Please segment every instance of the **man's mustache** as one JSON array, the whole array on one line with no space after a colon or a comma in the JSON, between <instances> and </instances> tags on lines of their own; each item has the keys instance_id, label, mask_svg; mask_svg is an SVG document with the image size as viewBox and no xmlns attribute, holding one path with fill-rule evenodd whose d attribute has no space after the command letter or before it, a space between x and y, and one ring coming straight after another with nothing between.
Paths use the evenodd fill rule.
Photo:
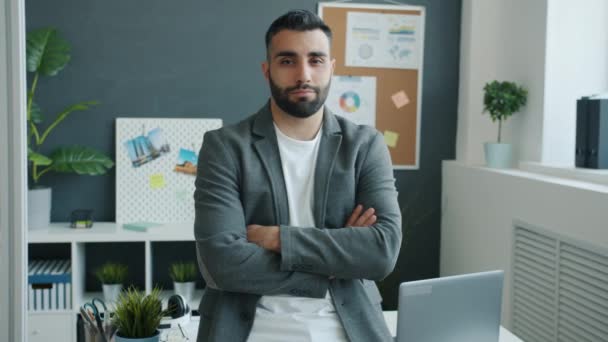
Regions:
<instances>
[{"instance_id":1,"label":"man's mustache","mask_svg":"<svg viewBox=\"0 0 608 342\"><path fill-rule=\"evenodd\" d=\"M289 93L290 92L297 90L303 90L307 89L312 90L316 93L318 94L320 92L320 88L318 87L314 87L310 85L306 84L301 84L303 85L292 86L294 87L289 87L285 88L285 92Z\"/></svg>"}]
</instances>

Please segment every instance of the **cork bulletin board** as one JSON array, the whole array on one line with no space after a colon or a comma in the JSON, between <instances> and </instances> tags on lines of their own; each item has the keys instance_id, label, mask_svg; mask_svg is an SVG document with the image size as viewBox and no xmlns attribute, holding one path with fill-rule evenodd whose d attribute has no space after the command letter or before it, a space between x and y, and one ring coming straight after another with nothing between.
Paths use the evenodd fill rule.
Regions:
<instances>
[{"instance_id":1,"label":"cork bulletin board","mask_svg":"<svg viewBox=\"0 0 608 342\"><path fill-rule=\"evenodd\" d=\"M425 11L424 7L419 6L342 3L319 3L318 14L332 30L333 34L331 53L336 60L335 77L355 77L363 79L375 79L375 128L384 134L395 169L419 169L421 99ZM360 102L358 97L349 103L353 109ZM393 27L389 22L394 21Z\"/></svg>"}]
</instances>

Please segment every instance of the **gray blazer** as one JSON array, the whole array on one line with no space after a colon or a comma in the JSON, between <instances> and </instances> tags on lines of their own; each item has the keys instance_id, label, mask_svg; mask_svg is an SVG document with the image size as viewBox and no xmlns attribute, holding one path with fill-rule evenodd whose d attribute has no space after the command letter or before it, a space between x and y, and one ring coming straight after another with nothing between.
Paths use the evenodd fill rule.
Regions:
<instances>
[{"instance_id":1,"label":"gray blazer","mask_svg":"<svg viewBox=\"0 0 608 342\"><path fill-rule=\"evenodd\" d=\"M197 342L216 342L246 341L253 323L257 302L262 295L286 294L321 299L329 289L339 317L351 342L392 341L381 311L381 297L374 281L383 279L394 269L401 243L401 219L390 156L382 135L372 128L356 125L325 110L322 134L315 174L313 211L317 228L307 229L289 226L288 201L270 108L268 103L259 112L237 124L206 133L199 156L195 195L195 223L194 227L199 267L208 286L199 306L201 316ZM274 253L246 241L247 224L280 225L281 254ZM365 228L343 227L347 218L358 203L376 209L377 221L373 226Z\"/></svg>"}]
</instances>

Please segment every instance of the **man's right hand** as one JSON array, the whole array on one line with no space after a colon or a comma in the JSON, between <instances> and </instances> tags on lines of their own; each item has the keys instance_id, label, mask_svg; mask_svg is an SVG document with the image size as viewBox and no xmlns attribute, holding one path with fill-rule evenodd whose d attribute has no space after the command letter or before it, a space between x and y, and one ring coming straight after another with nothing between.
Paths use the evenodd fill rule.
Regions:
<instances>
[{"instance_id":1,"label":"man's right hand","mask_svg":"<svg viewBox=\"0 0 608 342\"><path fill-rule=\"evenodd\" d=\"M363 213L363 205L357 205L348 219L345 224L345 227L368 227L375 223L377 219L374 208L369 208ZM330 276L329 280L335 279L335 276Z\"/></svg>"},{"instance_id":2,"label":"man's right hand","mask_svg":"<svg viewBox=\"0 0 608 342\"><path fill-rule=\"evenodd\" d=\"M369 208L363 212L363 206L359 204L356 206L351 215L345 223L345 227L367 227L372 225L376 222L377 218L375 214L375 208Z\"/></svg>"}]
</instances>

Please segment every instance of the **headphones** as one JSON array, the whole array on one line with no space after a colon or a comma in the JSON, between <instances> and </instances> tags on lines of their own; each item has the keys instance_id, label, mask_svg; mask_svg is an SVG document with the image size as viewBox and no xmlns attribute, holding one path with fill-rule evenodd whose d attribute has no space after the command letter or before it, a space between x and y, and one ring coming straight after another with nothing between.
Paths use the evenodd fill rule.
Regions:
<instances>
[{"instance_id":1,"label":"headphones","mask_svg":"<svg viewBox=\"0 0 608 342\"><path fill-rule=\"evenodd\" d=\"M162 318L158 329L170 329L176 327L180 327L186 324L190 321L191 317L191 311L189 306L183 296L177 294L173 294L168 300L167 310L170 315Z\"/></svg>"}]
</instances>

